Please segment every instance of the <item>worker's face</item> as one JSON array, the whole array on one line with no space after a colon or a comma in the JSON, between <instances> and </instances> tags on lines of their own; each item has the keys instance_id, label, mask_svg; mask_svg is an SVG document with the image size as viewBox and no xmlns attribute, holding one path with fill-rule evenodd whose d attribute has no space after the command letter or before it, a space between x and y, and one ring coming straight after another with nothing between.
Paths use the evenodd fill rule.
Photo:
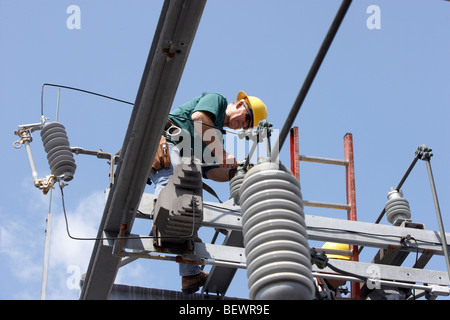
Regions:
<instances>
[{"instance_id":1,"label":"worker's face","mask_svg":"<svg viewBox=\"0 0 450 320\"><path fill-rule=\"evenodd\" d=\"M241 100L235 105L229 120L229 128L232 129L239 129L246 128L249 126L251 119L249 110L247 110L247 107L245 103Z\"/></svg>"}]
</instances>

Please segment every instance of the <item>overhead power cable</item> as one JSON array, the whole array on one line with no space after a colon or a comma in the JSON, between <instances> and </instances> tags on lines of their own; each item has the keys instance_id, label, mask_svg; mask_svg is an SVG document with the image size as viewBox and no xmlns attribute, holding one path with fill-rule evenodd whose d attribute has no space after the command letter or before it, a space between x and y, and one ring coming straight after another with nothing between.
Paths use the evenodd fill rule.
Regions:
<instances>
[{"instance_id":1,"label":"overhead power cable","mask_svg":"<svg viewBox=\"0 0 450 320\"><path fill-rule=\"evenodd\" d=\"M308 73L287 118L276 142L273 149L273 153L271 158L273 162L278 156L279 151L282 147L287 136L293 124L310 88L332 42L340 26L352 1L350 0L343 0L341 5L328 31Z\"/></svg>"}]
</instances>

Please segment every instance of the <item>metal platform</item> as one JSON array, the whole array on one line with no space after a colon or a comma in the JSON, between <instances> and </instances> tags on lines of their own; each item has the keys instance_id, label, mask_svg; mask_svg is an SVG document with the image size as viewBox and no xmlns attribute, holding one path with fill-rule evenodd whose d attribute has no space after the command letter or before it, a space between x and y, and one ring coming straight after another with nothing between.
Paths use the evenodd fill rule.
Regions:
<instances>
[{"instance_id":1,"label":"metal platform","mask_svg":"<svg viewBox=\"0 0 450 320\"><path fill-rule=\"evenodd\" d=\"M438 232L429 230L386 225L309 215L305 215L307 227L307 233L310 240L329 241L378 248L385 254L380 260L375 260L371 263L351 261L332 260L332 265L357 276L369 278L376 273L377 277L371 277L371 285L377 284L385 286L411 288L434 294L443 295L450 294L449 287L450 283L447 272L423 269L432 255L443 255L443 250ZM205 202L204 216L202 227L232 230L222 245L202 243L195 243L194 251L185 253L173 252L169 249L156 249L153 244L153 240L147 238L137 239L140 235L130 235L133 239L125 239L122 255L124 260L142 258L155 259L179 262L192 262L202 265L213 265L211 276L202 292L215 293L224 296L237 268L246 269L245 249L241 247L241 237L242 223L240 217L240 207L230 201L223 203ZM327 267L323 269L313 266L313 276L363 282L361 279L339 273ZM155 195L145 193L139 210L143 213L142 218L148 218L152 211ZM400 265L409 252L417 252L421 254L417 264L412 267L404 267ZM117 241L104 240L104 245L109 247L112 252ZM450 240L450 233L445 236Z\"/></svg>"}]
</instances>

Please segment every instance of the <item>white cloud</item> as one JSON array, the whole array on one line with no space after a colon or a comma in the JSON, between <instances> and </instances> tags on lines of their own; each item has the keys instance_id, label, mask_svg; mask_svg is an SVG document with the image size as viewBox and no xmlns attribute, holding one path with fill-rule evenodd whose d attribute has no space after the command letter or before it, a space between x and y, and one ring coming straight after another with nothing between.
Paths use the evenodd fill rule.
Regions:
<instances>
[{"instance_id":1,"label":"white cloud","mask_svg":"<svg viewBox=\"0 0 450 320\"><path fill-rule=\"evenodd\" d=\"M66 228L66 223L62 212L53 218L49 268L49 282L47 290L47 295L48 299L72 299L78 297L79 290L75 284L79 283L80 276L86 272L95 240L78 240L72 239L68 236ZM68 222L69 231L71 236L79 238L96 238L104 207L104 195L103 191L97 191L80 201L74 210L69 210L66 202L66 211Z\"/></svg>"},{"instance_id":2,"label":"white cloud","mask_svg":"<svg viewBox=\"0 0 450 320\"><path fill-rule=\"evenodd\" d=\"M21 183L23 194L27 194L23 201L13 204L14 212L5 212L12 210L0 207L0 217L2 222L0 226L0 253L4 258L3 267L10 277L5 280L0 291L3 297L11 299L39 299L42 276L45 241L46 220L49 206L49 194L45 196L30 183L28 178ZM77 267L80 271L77 277L86 271L89 261L94 241L79 241L68 238L61 203L61 197L58 185L52 194L52 213L53 219L51 233L50 259L48 273L47 299L77 299L79 291L68 288L67 280L74 276L72 266ZM82 237L96 237L104 206L104 191L97 191L81 199L67 191L66 205L70 231L73 236Z\"/></svg>"},{"instance_id":3,"label":"white cloud","mask_svg":"<svg viewBox=\"0 0 450 320\"><path fill-rule=\"evenodd\" d=\"M41 286L44 254L46 221L49 205L49 195L45 196L25 179L22 186L27 198L22 202L14 205L14 214L7 212L0 206L0 252L5 258L3 266L10 276L2 285L0 292L4 298L15 299L39 299ZM59 188L57 185L52 194L52 217L51 241L46 299L78 299L79 295L78 283L81 275L86 273L95 240L76 240L69 238L63 213ZM98 228L104 211L105 197L103 190L95 191L88 195L81 197L71 189L64 188L65 202L70 232L72 236L93 238L97 236ZM166 278L160 276L161 270L174 268L173 273L177 279L177 288L179 283L176 265L165 261L161 267L157 262L144 259L141 261L136 261L120 269L115 282L131 285L158 287L165 287Z\"/></svg>"},{"instance_id":4,"label":"white cloud","mask_svg":"<svg viewBox=\"0 0 450 320\"><path fill-rule=\"evenodd\" d=\"M11 272L18 278L20 282L25 283L32 281L42 273L42 268L36 261L36 253L32 249L36 247L36 241L29 229L24 226L20 222L3 219L3 226L0 227L0 253L6 256L6 260L11 267Z\"/></svg>"},{"instance_id":5,"label":"white cloud","mask_svg":"<svg viewBox=\"0 0 450 320\"><path fill-rule=\"evenodd\" d=\"M0 211L0 253L2 256L2 270L3 278L0 293L5 299L38 299L40 294L40 287L41 283L45 233L45 220L48 210L49 198L43 194L33 186L32 180L27 176L17 183L20 193L7 196L1 204Z\"/></svg>"},{"instance_id":6,"label":"white cloud","mask_svg":"<svg viewBox=\"0 0 450 320\"><path fill-rule=\"evenodd\" d=\"M56 216L53 220L52 240L51 251L51 263L58 265L60 264L64 266L74 265L78 265L85 268L89 261L94 241L92 240L75 240L68 237L65 220L62 212ZM102 216L104 207L104 196L103 191L96 192L81 200L73 211L66 208L67 212L68 225L71 236L79 238L94 238L97 236L98 226Z\"/></svg>"}]
</instances>

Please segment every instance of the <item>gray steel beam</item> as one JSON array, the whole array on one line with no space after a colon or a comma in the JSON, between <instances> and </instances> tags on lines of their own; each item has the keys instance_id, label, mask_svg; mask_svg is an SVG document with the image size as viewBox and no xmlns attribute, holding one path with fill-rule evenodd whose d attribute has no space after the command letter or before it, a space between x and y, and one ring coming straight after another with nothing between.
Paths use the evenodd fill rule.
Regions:
<instances>
[{"instance_id":1,"label":"gray steel beam","mask_svg":"<svg viewBox=\"0 0 450 320\"><path fill-rule=\"evenodd\" d=\"M220 204L206 201L203 202L203 221L201 225L207 227L211 227L220 229L224 229L242 231L242 216L240 210L240 206L235 205L233 199L232 199Z\"/></svg>"},{"instance_id":2,"label":"gray steel beam","mask_svg":"<svg viewBox=\"0 0 450 320\"><path fill-rule=\"evenodd\" d=\"M383 285L394 285L410 287L420 287L416 283L425 283L437 285L437 289L450 284L447 273L442 271L421 270L432 255L444 255L440 235L437 231L412 228L406 228L399 226L386 225L317 216L304 215L309 240L329 241L369 246L379 248L395 248L399 253L422 252L421 260L412 268L389 265L349 261L343 261L331 259L329 263L347 272L364 277L371 277L375 269ZM150 254L155 249L151 240L143 238L126 240L124 247L133 251L125 253L133 257L167 260L181 262L171 255L177 254L180 259L195 261L199 264L209 264L222 268L246 268L245 249L236 247L222 246L200 243L195 243L194 254L185 254L178 252L172 252L168 249L161 255ZM205 201L202 227L223 228L240 232L242 227L240 208L231 201L219 204ZM150 213L153 208L154 195L144 194L140 209L145 213ZM339 274L329 268L319 269L313 265L313 271L324 277L348 277L348 274ZM425 290L434 290L432 285ZM441 288L447 293L449 288ZM446 234L447 239L450 239L450 234ZM115 244L108 242L111 246Z\"/></svg>"},{"instance_id":3,"label":"gray steel beam","mask_svg":"<svg viewBox=\"0 0 450 320\"><path fill-rule=\"evenodd\" d=\"M176 261L175 254L183 259L188 260L202 264L203 260L215 260L225 262L231 262L237 264L243 264L246 262L245 249L241 247L220 245L196 242L194 244L194 251L190 253L184 252L178 249L164 248L155 248L152 238L131 233L130 238L125 238L123 246L126 250L131 250L130 252L126 251L121 253L125 256L154 259ZM104 240L104 245L111 248L117 245L118 240ZM235 267L237 265L229 265ZM150 254L153 252L157 254ZM212 264L207 262L206 264Z\"/></svg>"},{"instance_id":4,"label":"gray steel beam","mask_svg":"<svg viewBox=\"0 0 450 320\"><path fill-rule=\"evenodd\" d=\"M133 251L123 253L131 256L135 255L141 258L157 259L171 261L181 262L182 259L192 261L201 264L208 264L222 266L232 268L246 268L245 248L199 243L194 244L194 254L182 254L171 252L169 248L163 252L159 251L156 255L150 252L156 252L152 239L143 237L139 239L139 235L131 235L133 239L126 239L124 247ZM448 274L444 271L426 270L415 268L395 266L362 262L331 259L328 262L333 266L345 271L347 273L374 279L381 279L393 281L434 284L444 286L450 285ZM314 265L312 268L314 272L321 273L325 278L329 275L349 276L345 273L341 274L328 267L321 269ZM104 241L109 246L114 246L113 241Z\"/></svg>"},{"instance_id":5,"label":"gray steel beam","mask_svg":"<svg viewBox=\"0 0 450 320\"><path fill-rule=\"evenodd\" d=\"M206 0L166 0L163 5L161 13L135 102L116 171L117 178L109 193L98 232L98 238L102 237L105 232L121 236L129 234L136 216L137 209L140 203L157 145L175 96L182 73L205 5ZM105 246L99 238L95 243L88 268L84 285L80 294L80 299L108 299L122 257L114 256L110 246Z\"/></svg>"},{"instance_id":6,"label":"gray steel beam","mask_svg":"<svg viewBox=\"0 0 450 320\"><path fill-rule=\"evenodd\" d=\"M237 268L226 267L222 266L213 266L208 276L205 284L202 289L202 294L203 292L210 293L214 293L223 296L225 296L229 286L232 281L237 270ZM222 245L225 246L243 247L243 236L241 231L236 231L230 230L227 235Z\"/></svg>"},{"instance_id":7,"label":"gray steel beam","mask_svg":"<svg viewBox=\"0 0 450 320\"><path fill-rule=\"evenodd\" d=\"M153 288L149 288L134 286L123 285L115 284L111 293L110 300L200 300L205 301L222 300L245 300L241 298L231 297L222 297L214 295L206 295L197 293L191 294L185 294L181 292L177 291L168 290Z\"/></svg>"},{"instance_id":8,"label":"gray steel beam","mask_svg":"<svg viewBox=\"0 0 450 320\"><path fill-rule=\"evenodd\" d=\"M352 274L377 280L387 280L404 282L433 284L445 286L450 285L450 283L447 272L443 271L426 270L407 267L394 266L362 262L340 260L334 259L329 259L329 263L333 266ZM327 278L326 274L340 274L327 267L321 269L314 265L312 266L313 271L322 273L324 278Z\"/></svg>"},{"instance_id":9,"label":"gray steel beam","mask_svg":"<svg viewBox=\"0 0 450 320\"><path fill-rule=\"evenodd\" d=\"M402 251L418 252L431 251L436 255L444 255L439 233L435 231L377 224L358 221L352 221L341 219L323 217L317 216L305 215L305 220L307 227L308 240L328 241L388 249L391 246L400 246ZM450 238L450 234L446 233L447 242Z\"/></svg>"},{"instance_id":10,"label":"gray steel beam","mask_svg":"<svg viewBox=\"0 0 450 320\"><path fill-rule=\"evenodd\" d=\"M305 220L309 240L328 241L373 247L387 249L391 246L399 247L399 251L420 252L431 252L435 255L443 255L444 253L439 232L431 230L419 229L372 223L342 219L309 215L305 215ZM203 220L201 224L204 227L219 228L242 231L242 217L240 213L240 206L233 205L231 200L221 204L204 201ZM151 200L154 196L150 194L145 194L140 209L150 213L154 205ZM446 233L447 243L450 239L450 234Z\"/></svg>"}]
</instances>

